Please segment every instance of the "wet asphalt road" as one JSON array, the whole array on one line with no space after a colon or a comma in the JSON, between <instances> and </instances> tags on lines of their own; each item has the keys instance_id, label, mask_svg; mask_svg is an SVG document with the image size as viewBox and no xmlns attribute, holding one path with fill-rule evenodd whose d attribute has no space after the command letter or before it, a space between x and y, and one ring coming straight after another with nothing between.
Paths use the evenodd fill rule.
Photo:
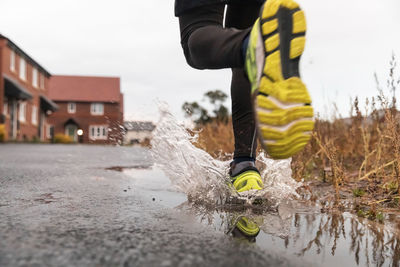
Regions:
<instances>
[{"instance_id":1,"label":"wet asphalt road","mask_svg":"<svg viewBox=\"0 0 400 267\"><path fill-rule=\"evenodd\" d=\"M69 145L45 145L9 144L0 146L0 266L302 266L311 266L301 260L263 249L247 242L241 242L219 231L214 230L200 223L192 217L173 208L186 200L184 195L167 190L163 193L164 199L159 199L160 193L154 192L136 186L134 180L143 178L140 171L131 175L104 168L116 166L135 167L143 168L152 165L148 151L142 148Z\"/></svg>"}]
</instances>

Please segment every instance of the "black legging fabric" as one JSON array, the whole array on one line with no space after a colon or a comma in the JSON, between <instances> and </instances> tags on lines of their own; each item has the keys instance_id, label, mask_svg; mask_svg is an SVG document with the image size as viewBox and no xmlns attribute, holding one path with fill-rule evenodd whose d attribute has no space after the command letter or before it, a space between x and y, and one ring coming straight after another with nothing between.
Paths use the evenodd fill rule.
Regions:
<instances>
[{"instance_id":1,"label":"black legging fabric","mask_svg":"<svg viewBox=\"0 0 400 267\"><path fill-rule=\"evenodd\" d=\"M250 32L251 28L258 16L261 4L257 3L249 3L245 4L231 4L227 6L224 26L224 21L225 5L221 4L202 6L184 13L179 17L181 36L181 42L186 59L189 65L197 69L213 69L232 68L231 90L232 106L232 117L235 142L235 147L234 158L243 157L251 157L255 158L257 143L255 122L252 108L250 91L251 87L244 70L244 62L242 50L242 45L243 41Z\"/></svg>"}]
</instances>

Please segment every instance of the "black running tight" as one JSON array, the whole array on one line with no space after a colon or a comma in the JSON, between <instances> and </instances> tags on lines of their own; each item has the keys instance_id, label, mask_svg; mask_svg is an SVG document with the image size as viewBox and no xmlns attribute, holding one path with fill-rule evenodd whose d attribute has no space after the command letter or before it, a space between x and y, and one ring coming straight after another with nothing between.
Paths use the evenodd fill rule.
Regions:
<instances>
[{"instance_id":1,"label":"black running tight","mask_svg":"<svg viewBox=\"0 0 400 267\"><path fill-rule=\"evenodd\" d=\"M244 70L244 62L242 50L242 45L243 41L250 32L251 28L258 16L261 4L253 3L248 3L244 4L231 4L227 6L225 21L225 27L223 27L225 4L209 5L193 9L179 16L181 35L181 42L187 62L192 67L198 69L213 69L232 68L232 74L231 88L233 129L235 138L235 147L234 158L243 157L255 157L257 143L256 130L251 101L250 89L251 87Z\"/></svg>"}]
</instances>

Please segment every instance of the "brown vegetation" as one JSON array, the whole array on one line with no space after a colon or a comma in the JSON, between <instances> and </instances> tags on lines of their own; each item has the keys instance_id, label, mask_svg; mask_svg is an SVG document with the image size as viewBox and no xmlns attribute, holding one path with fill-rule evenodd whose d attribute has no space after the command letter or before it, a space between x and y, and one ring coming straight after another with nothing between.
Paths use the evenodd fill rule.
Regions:
<instances>
[{"instance_id":1,"label":"brown vegetation","mask_svg":"<svg viewBox=\"0 0 400 267\"><path fill-rule=\"evenodd\" d=\"M222 159L226 159L230 157L233 152L234 148L234 138L232 128L232 122L230 118L229 121L226 123L215 120L209 123L202 125L200 125L198 130L195 131L198 133L198 138L196 144L194 145L208 152L212 156L216 158Z\"/></svg>"},{"instance_id":2,"label":"brown vegetation","mask_svg":"<svg viewBox=\"0 0 400 267\"><path fill-rule=\"evenodd\" d=\"M296 180L304 180L309 182L313 191L313 185L318 186L322 184L331 184L330 190L331 194L326 194L323 198L333 200L337 203L351 199L355 200L358 212L368 206L368 213L375 213L376 208L394 208L398 210L400 195L400 112L397 110L395 92L400 83L400 79L396 80L394 76L394 71L396 67L396 62L393 56L391 63L390 74L387 83L391 96L386 96L377 81L379 95L365 100L362 111L357 97L352 104L350 117L344 118L337 116L329 120L317 117L312 139L305 149L293 157L292 165L293 175ZM209 152L212 156L217 157L233 152L233 137L231 121L227 124L214 122L201 126L197 146Z\"/></svg>"}]
</instances>

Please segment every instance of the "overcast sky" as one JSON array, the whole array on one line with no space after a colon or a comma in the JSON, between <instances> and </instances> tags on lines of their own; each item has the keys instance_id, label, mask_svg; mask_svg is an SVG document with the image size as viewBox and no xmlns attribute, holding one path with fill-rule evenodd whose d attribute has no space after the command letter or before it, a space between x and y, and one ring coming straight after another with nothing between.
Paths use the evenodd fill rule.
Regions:
<instances>
[{"instance_id":1,"label":"overcast sky","mask_svg":"<svg viewBox=\"0 0 400 267\"><path fill-rule=\"evenodd\" d=\"M111 1L99 0L0 0L0 33L11 39L52 74L121 76L121 88L125 96L125 117L141 120L149 119L157 120L157 110L154 100L157 99L168 102L172 110L178 117L182 117L181 104L186 101L201 100L204 92L213 89L221 89L229 94L230 70L210 71L201 71L192 69L186 64L180 45L178 22L173 13L174 0L115 0ZM349 97L357 95L363 98L377 94L373 74L377 72L383 83L386 81L389 63L392 52L396 53L400 60L400 0L298 0L306 13L308 25L306 50L302 58L301 67L302 75L310 90L316 110L324 116L331 108L330 102L335 100L340 110L346 116L349 105Z\"/></svg>"}]
</instances>

